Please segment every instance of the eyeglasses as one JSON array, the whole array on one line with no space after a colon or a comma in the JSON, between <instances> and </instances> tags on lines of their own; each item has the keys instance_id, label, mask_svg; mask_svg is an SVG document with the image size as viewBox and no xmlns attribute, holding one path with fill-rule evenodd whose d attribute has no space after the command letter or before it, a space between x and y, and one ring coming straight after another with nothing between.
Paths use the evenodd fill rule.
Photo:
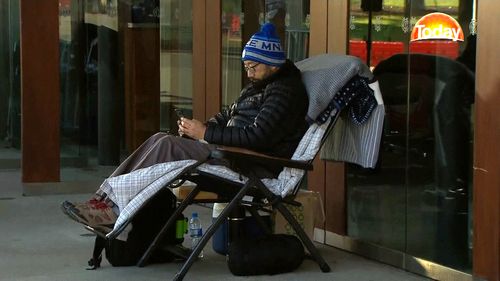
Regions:
<instances>
[{"instance_id":1,"label":"eyeglasses","mask_svg":"<svg viewBox=\"0 0 500 281\"><path fill-rule=\"evenodd\" d=\"M251 66L244 65L243 67L244 67L245 72L255 73L256 71L255 67L256 68L259 64L260 66L260 63L257 63Z\"/></svg>"}]
</instances>

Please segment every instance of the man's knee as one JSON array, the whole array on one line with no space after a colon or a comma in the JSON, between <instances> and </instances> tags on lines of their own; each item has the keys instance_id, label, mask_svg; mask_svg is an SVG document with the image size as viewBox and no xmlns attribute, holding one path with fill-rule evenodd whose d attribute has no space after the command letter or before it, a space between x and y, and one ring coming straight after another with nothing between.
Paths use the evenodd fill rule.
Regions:
<instances>
[{"instance_id":1,"label":"man's knee","mask_svg":"<svg viewBox=\"0 0 500 281\"><path fill-rule=\"evenodd\" d=\"M168 136L168 134L163 132L159 132L157 133L156 133L149 138L149 140L156 141L166 136Z\"/></svg>"},{"instance_id":2,"label":"man's knee","mask_svg":"<svg viewBox=\"0 0 500 281\"><path fill-rule=\"evenodd\" d=\"M179 137L169 134L164 134L160 136L159 136L157 140L154 142L158 145L163 146L171 146L176 143L179 138Z\"/></svg>"}]
</instances>

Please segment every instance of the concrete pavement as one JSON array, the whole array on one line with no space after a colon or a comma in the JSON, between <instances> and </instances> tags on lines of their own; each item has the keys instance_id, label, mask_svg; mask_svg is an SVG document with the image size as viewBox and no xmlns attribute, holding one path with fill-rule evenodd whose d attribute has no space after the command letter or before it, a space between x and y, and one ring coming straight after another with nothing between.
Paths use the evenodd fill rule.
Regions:
<instances>
[{"instance_id":1,"label":"concrete pavement","mask_svg":"<svg viewBox=\"0 0 500 281\"><path fill-rule=\"evenodd\" d=\"M60 202L64 200L82 201L89 197L89 193L79 194L39 195L23 196L19 170L0 170L0 280L21 280L26 281L37 280L57 281L116 280L124 281L133 280L171 280L182 264L176 263L150 265L144 268L132 267L114 268L104 261L102 267L94 271L85 270L87 261L91 256L94 236L78 224L68 219L59 209ZM184 280L205 280L209 281L236 280L295 280L396 281L406 280L413 281L429 280L429 279L328 246L317 245L332 269L331 273L322 273L314 262L307 260L294 272L272 276L240 277L233 276L227 268L225 257L213 252L209 243L205 250L205 257L193 265ZM211 210L202 206L192 206L185 214L189 214L193 209L198 211L205 226L211 221Z\"/></svg>"}]
</instances>

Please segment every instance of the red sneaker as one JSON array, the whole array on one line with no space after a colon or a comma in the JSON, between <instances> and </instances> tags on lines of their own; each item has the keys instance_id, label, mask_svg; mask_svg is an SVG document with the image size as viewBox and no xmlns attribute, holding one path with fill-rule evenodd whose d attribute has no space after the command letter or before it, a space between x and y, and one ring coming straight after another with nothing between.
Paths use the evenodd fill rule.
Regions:
<instances>
[{"instance_id":1,"label":"red sneaker","mask_svg":"<svg viewBox=\"0 0 500 281\"><path fill-rule=\"evenodd\" d=\"M81 203L72 203L67 201L62 202L61 207L62 211L72 219L78 222L91 227L96 228L108 228L116 223L117 216L109 205L105 202L93 199L89 200L89 201Z\"/></svg>"}]
</instances>

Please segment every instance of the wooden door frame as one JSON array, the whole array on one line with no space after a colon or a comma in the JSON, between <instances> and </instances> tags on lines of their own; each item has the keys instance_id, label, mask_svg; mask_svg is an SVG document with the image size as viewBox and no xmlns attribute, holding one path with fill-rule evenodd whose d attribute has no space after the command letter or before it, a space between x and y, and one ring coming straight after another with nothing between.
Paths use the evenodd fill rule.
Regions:
<instances>
[{"instance_id":1,"label":"wooden door frame","mask_svg":"<svg viewBox=\"0 0 500 281\"><path fill-rule=\"evenodd\" d=\"M206 0L193 0L193 118L203 121L211 117L216 113L220 111L222 98L221 83L221 77L222 63L221 65L222 48L221 35L222 37L221 22L221 0L211 0L209 4Z\"/></svg>"},{"instance_id":2,"label":"wooden door frame","mask_svg":"<svg viewBox=\"0 0 500 281\"><path fill-rule=\"evenodd\" d=\"M320 242L326 242L326 232L342 235L347 235L347 221L346 188L345 176L346 170L345 164L341 162L323 161L317 156L314 162L314 170L308 173L308 185L309 189L319 192L322 196L323 201L325 208L325 224L315 226L319 229L323 229L323 233L318 233L315 238ZM310 27L310 56L326 53L346 54L347 50L348 32L347 33L349 0L316 0L311 2L310 13L311 22Z\"/></svg>"},{"instance_id":3,"label":"wooden door frame","mask_svg":"<svg viewBox=\"0 0 500 281\"><path fill-rule=\"evenodd\" d=\"M500 42L500 35L497 27L500 22L500 11L496 0L483 0L479 2L478 17L479 24L476 55L476 86L475 107L473 186L473 275L492 281L500 281L500 175L499 171L500 163L500 151L497 147L500 142L500 118L498 114L498 106L500 102L500 96L498 92L500 85L500 77L498 73L498 66L500 62L497 55Z\"/></svg>"},{"instance_id":4,"label":"wooden door frame","mask_svg":"<svg viewBox=\"0 0 500 281\"><path fill-rule=\"evenodd\" d=\"M20 57L21 73L21 151L22 155L21 164L22 182L56 182L60 180L60 102L59 47L59 12L57 0L40 1L36 0L21 0L20 5L20 39L21 53Z\"/></svg>"}]
</instances>

